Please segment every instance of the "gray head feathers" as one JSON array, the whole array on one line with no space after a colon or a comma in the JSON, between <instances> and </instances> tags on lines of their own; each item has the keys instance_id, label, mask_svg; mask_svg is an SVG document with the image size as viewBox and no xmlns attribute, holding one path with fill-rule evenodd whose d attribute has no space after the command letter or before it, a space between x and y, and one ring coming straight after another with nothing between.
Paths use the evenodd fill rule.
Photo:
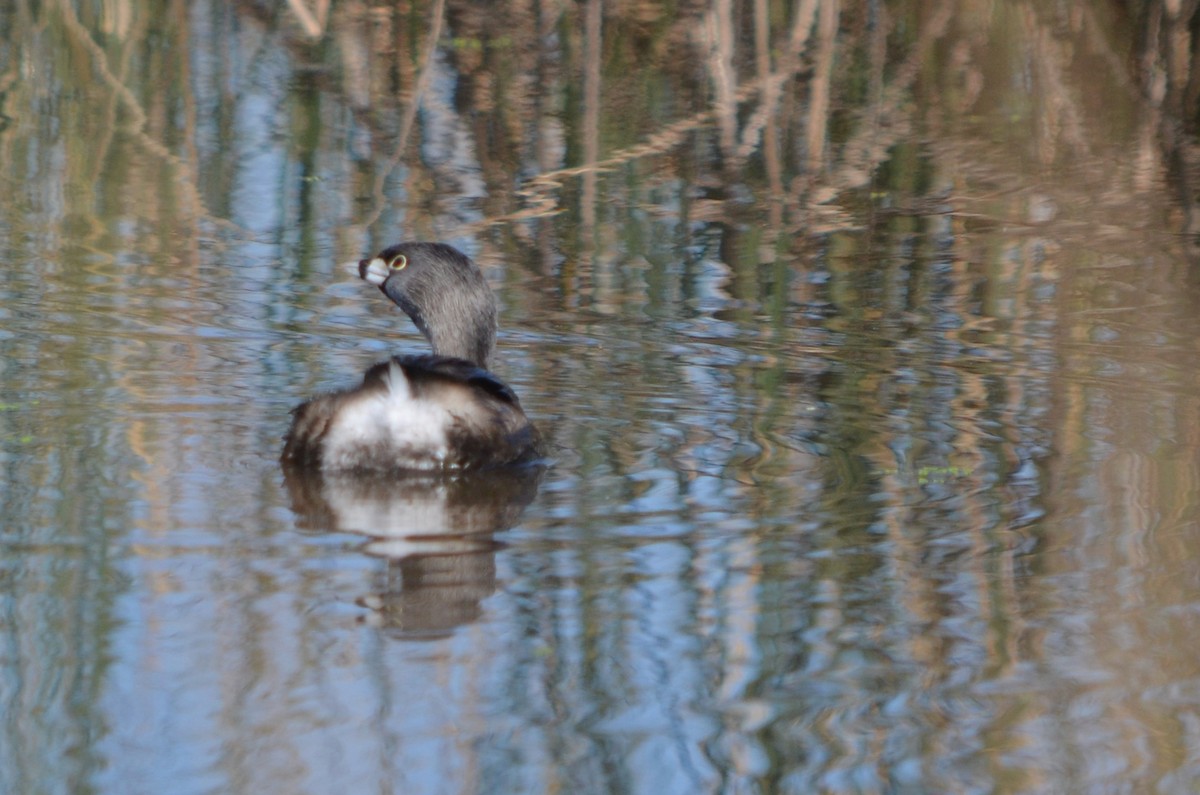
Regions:
<instances>
[{"instance_id":1,"label":"gray head feathers","mask_svg":"<svg viewBox=\"0 0 1200 795\"><path fill-rule=\"evenodd\" d=\"M435 354L463 359L485 369L490 369L496 341L497 315L494 296L481 271L471 260L454 248L444 244L419 242L394 245L359 263L359 273L362 278L376 285L409 316L429 341Z\"/></svg>"}]
</instances>

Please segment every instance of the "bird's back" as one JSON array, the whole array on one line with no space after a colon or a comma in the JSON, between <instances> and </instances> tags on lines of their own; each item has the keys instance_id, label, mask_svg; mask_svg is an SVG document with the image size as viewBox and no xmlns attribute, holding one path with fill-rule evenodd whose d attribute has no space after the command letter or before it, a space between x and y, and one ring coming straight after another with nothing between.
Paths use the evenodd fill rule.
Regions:
<instances>
[{"instance_id":1,"label":"bird's back","mask_svg":"<svg viewBox=\"0 0 1200 795\"><path fill-rule=\"evenodd\" d=\"M358 387L316 397L295 409L282 456L283 463L329 470L467 470L532 461L542 456L542 443L536 428L528 421L513 391L491 373L464 360L434 355L396 356L369 369Z\"/></svg>"}]
</instances>

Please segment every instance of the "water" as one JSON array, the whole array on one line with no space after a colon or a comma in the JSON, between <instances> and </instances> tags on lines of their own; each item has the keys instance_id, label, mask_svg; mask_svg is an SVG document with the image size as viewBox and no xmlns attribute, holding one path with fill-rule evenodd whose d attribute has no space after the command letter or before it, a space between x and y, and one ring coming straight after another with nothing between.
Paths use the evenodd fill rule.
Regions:
<instances>
[{"instance_id":1,"label":"water","mask_svg":"<svg viewBox=\"0 0 1200 795\"><path fill-rule=\"evenodd\" d=\"M15 3L0 13L0 584L0 792L393 792L1194 793L1200 786L1198 446L1200 295L1192 246L1186 144L1171 137L1180 76L1144 52L1145 26L1177 23L1102 3L761 3L691 9L654 4L366 6L285 4ZM317 391L349 385L375 360L425 345L410 323L345 265L402 238L450 241L480 261L502 304L498 369L553 444L549 469L456 481L285 478L276 461L290 408Z\"/></svg>"}]
</instances>

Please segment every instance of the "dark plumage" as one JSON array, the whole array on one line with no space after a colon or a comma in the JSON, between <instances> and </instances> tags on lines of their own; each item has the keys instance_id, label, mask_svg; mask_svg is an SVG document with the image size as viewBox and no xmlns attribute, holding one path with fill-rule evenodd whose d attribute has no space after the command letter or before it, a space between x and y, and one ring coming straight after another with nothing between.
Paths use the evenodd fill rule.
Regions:
<instances>
[{"instance_id":1,"label":"dark plumage","mask_svg":"<svg viewBox=\"0 0 1200 795\"><path fill-rule=\"evenodd\" d=\"M408 243L393 246L359 263L359 276L377 286L407 314L432 345L433 355L398 356L370 367L359 386L317 397L295 408L281 459L285 464L329 470L466 470L532 461L541 456L541 440L512 390L488 370L495 348L496 312L494 297L481 272L469 258L450 246L436 243Z\"/></svg>"}]
</instances>

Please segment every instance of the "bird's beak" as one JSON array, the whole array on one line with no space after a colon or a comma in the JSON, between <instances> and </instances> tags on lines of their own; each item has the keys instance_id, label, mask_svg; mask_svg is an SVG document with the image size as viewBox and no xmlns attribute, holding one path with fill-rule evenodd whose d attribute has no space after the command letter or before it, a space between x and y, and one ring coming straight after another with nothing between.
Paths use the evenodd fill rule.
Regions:
<instances>
[{"instance_id":1,"label":"bird's beak","mask_svg":"<svg viewBox=\"0 0 1200 795\"><path fill-rule=\"evenodd\" d=\"M389 270L385 262L379 258L375 258L370 260L363 259L359 264L359 274L361 278L377 286L381 286L389 275Z\"/></svg>"}]
</instances>

